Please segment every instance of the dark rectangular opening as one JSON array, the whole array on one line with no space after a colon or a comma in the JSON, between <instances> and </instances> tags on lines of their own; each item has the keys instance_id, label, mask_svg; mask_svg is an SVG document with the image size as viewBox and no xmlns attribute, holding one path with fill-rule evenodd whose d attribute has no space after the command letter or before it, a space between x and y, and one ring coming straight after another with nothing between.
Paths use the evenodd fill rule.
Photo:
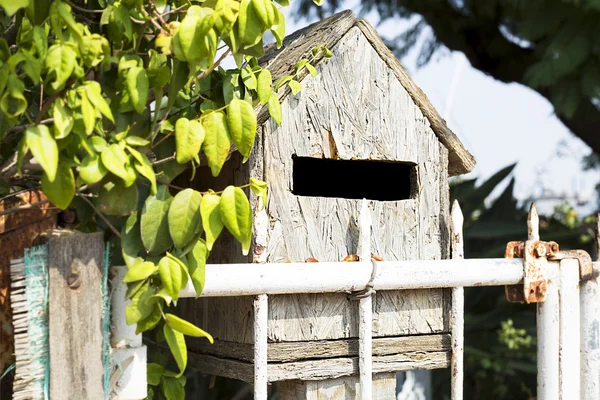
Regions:
<instances>
[{"instance_id":1,"label":"dark rectangular opening","mask_svg":"<svg viewBox=\"0 0 600 400\"><path fill-rule=\"evenodd\" d=\"M414 181L415 169L415 163L368 160L344 160L324 159L309 157L300 157L293 155L293 183L292 194L302 196L324 197L354 199L364 199L383 201L398 201L412 198L416 186Z\"/></svg>"}]
</instances>

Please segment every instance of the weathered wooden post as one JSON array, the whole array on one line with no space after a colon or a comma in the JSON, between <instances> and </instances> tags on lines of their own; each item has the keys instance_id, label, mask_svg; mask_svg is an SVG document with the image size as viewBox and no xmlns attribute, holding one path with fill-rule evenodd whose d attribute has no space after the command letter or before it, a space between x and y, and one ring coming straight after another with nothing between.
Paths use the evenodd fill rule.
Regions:
<instances>
[{"instance_id":1,"label":"weathered wooden post","mask_svg":"<svg viewBox=\"0 0 600 400\"><path fill-rule=\"evenodd\" d=\"M103 302L102 283L104 278L105 256L105 246L102 233L94 234L75 234L66 236L52 237L49 242L49 321L50 399L74 399L104 400L103 331Z\"/></svg>"},{"instance_id":2,"label":"weathered wooden post","mask_svg":"<svg viewBox=\"0 0 600 400\"><path fill-rule=\"evenodd\" d=\"M417 260L450 258L450 217L448 177L468 172L474 167L474 160L368 23L359 20L350 12L343 12L289 36L280 52L270 47L262 61L272 72L275 80L293 72L297 60L311 56L311 48L327 44L334 56L317 61L318 76L299 76L303 89L297 96L285 91L280 92L283 122L279 127L263 109L259 114L256 146L247 164L234 152L216 180L200 168L192 185L200 189L222 189L229 184L243 184L252 176L269 183L269 202L255 234L255 246L248 257L241 256L241 248L232 238L222 237L211 253L210 263L338 261L358 252L359 233L358 219L363 197L368 200L367 208L372 221L371 252L386 260ZM359 302L348 298L348 293L276 295L268 296L267 331L267 381L280 383L282 400L315 398L358 399ZM380 291L372 297L372 352L373 398L388 398L396 389L395 371L449 367L451 350L451 289ZM254 382L254 299L247 297L179 301L184 315L208 331L217 339L213 346L193 339L188 344L190 365L204 372ZM188 176L181 176L176 185L190 185Z\"/></svg>"}]
</instances>

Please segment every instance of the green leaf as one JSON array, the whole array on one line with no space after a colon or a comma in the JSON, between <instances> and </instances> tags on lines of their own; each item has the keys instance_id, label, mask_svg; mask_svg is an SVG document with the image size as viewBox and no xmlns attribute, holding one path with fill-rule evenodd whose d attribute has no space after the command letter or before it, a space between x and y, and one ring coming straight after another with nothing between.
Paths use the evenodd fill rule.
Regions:
<instances>
[{"instance_id":1,"label":"green leaf","mask_svg":"<svg viewBox=\"0 0 600 400\"><path fill-rule=\"evenodd\" d=\"M103 115L109 120L114 123L114 118L109 106L106 100L102 95L102 90L99 83L94 81L87 81L85 84L87 96L92 105Z\"/></svg>"},{"instance_id":2,"label":"green leaf","mask_svg":"<svg viewBox=\"0 0 600 400\"><path fill-rule=\"evenodd\" d=\"M25 132L25 138L26 144L35 158L44 170L47 178L50 182L54 182L57 171L58 163L58 146L53 136L46 125L36 125L34 126L29 126Z\"/></svg>"},{"instance_id":3,"label":"green leaf","mask_svg":"<svg viewBox=\"0 0 600 400\"><path fill-rule=\"evenodd\" d=\"M314 4L316 4L318 6L322 6L324 4L324 0L313 0Z\"/></svg>"},{"instance_id":4,"label":"green leaf","mask_svg":"<svg viewBox=\"0 0 600 400\"><path fill-rule=\"evenodd\" d=\"M210 168L213 176L218 176L224 163L229 155L230 147L230 138L225 115L222 111L206 113L202 120L202 124L205 132L204 148L204 152L207 158L208 165Z\"/></svg>"},{"instance_id":5,"label":"green leaf","mask_svg":"<svg viewBox=\"0 0 600 400\"><path fill-rule=\"evenodd\" d=\"M65 163L59 163L56 173L55 179L51 182L48 177L44 172L41 179L41 186L43 191L51 202L58 207L63 210L67 208L71 202L75 194L75 182L73 173L70 167Z\"/></svg>"},{"instance_id":6,"label":"green leaf","mask_svg":"<svg viewBox=\"0 0 600 400\"><path fill-rule=\"evenodd\" d=\"M177 99L179 91L183 89L188 80L189 74L189 68L187 62L177 60L173 60L173 66L171 80L169 85L168 94L167 109L171 109Z\"/></svg>"},{"instance_id":7,"label":"green leaf","mask_svg":"<svg viewBox=\"0 0 600 400\"><path fill-rule=\"evenodd\" d=\"M138 264L129 269L123 279L123 283L129 283L147 279L149 277L153 274L158 271L158 267L151 262L147 261Z\"/></svg>"},{"instance_id":8,"label":"green leaf","mask_svg":"<svg viewBox=\"0 0 600 400\"><path fill-rule=\"evenodd\" d=\"M133 67L128 70L126 78L126 84L132 105L138 114L142 114L145 108L148 97L149 85L148 77L145 69L141 67Z\"/></svg>"},{"instance_id":9,"label":"green leaf","mask_svg":"<svg viewBox=\"0 0 600 400\"><path fill-rule=\"evenodd\" d=\"M10 75L7 84L7 89L3 95L0 101L0 108L9 118L13 118L18 116L22 114L26 111L28 104L21 87L13 87L10 85L16 81L21 82L22 87L22 82L16 78L12 80Z\"/></svg>"},{"instance_id":10,"label":"green leaf","mask_svg":"<svg viewBox=\"0 0 600 400\"><path fill-rule=\"evenodd\" d=\"M176 378L170 377L165 377L162 381L160 388L162 394L166 400L185 400L185 395L184 386L181 380Z\"/></svg>"},{"instance_id":11,"label":"green leaf","mask_svg":"<svg viewBox=\"0 0 600 400\"><path fill-rule=\"evenodd\" d=\"M238 187L229 186L222 192L220 203L221 218L225 226L234 237L241 243L243 255L247 255L249 251L252 233L252 212L250 204L243 190Z\"/></svg>"},{"instance_id":12,"label":"green leaf","mask_svg":"<svg viewBox=\"0 0 600 400\"><path fill-rule=\"evenodd\" d=\"M163 286L163 290L175 301L177 300L183 285L182 269L180 265L174 257L165 256L161 258L158 264L158 270Z\"/></svg>"},{"instance_id":13,"label":"green leaf","mask_svg":"<svg viewBox=\"0 0 600 400\"><path fill-rule=\"evenodd\" d=\"M145 146L151 143L150 142L150 141L137 136L129 136L125 138L125 141L128 145L133 146Z\"/></svg>"},{"instance_id":14,"label":"green leaf","mask_svg":"<svg viewBox=\"0 0 600 400\"><path fill-rule=\"evenodd\" d=\"M168 211L172 198L166 186L162 185L158 187L156 195L148 197L143 208L140 221L141 234L141 238L145 248L149 253L156 254L163 253L171 247L172 243L169 232L168 219Z\"/></svg>"},{"instance_id":15,"label":"green leaf","mask_svg":"<svg viewBox=\"0 0 600 400\"><path fill-rule=\"evenodd\" d=\"M187 349L184 336L181 332L175 331L166 323L163 327L163 332L168 345L179 368L180 372L177 376L182 376L184 372L187 365Z\"/></svg>"},{"instance_id":16,"label":"green leaf","mask_svg":"<svg viewBox=\"0 0 600 400\"><path fill-rule=\"evenodd\" d=\"M261 197L262 201L263 205L261 206L266 207L267 201L267 183L252 177L250 179L250 187L253 193L257 196Z\"/></svg>"},{"instance_id":17,"label":"green leaf","mask_svg":"<svg viewBox=\"0 0 600 400\"><path fill-rule=\"evenodd\" d=\"M213 193L208 193L203 196L200 208L201 210L202 223L206 238L206 244L209 251L211 250L214 243L220 234L223 228L223 224L221 216L220 203L220 196Z\"/></svg>"},{"instance_id":18,"label":"green leaf","mask_svg":"<svg viewBox=\"0 0 600 400\"><path fill-rule=\"evenodd\" d=\"M155 386L159 385L161 379L164 372L164 367L159 364L153 363L149 363L146 365L147 373L147 381L148 385Z\"/></svg>"},{"instance_id":19,"label":"green leaf","mask_svg":"<svg viewBox=\"0 0 600 400\"><path fill-rule=\"evenodd\" d=\"M100 156L96 154L92 155L88 154L83 160L79 168L79 177L87 184L94 184L98 182L104 178L108 171L102 163L100 159Z\"/></svg>"},{"instance_id":20,"label":"green leaf","mask_svg":"<svg viewBox=\"0 0 600 400\"><path fill-rule=\"evenodd\" d=\"M203 291L205 283L205 271L206 261L208 257L208 251L205 240L199 239L191 251L187 255L187 259L189 272L196 294L197 299Z\"/></svg>"},{"instance_id":21,"label":"green leaf","mask_svg":"<svg viewBox=\"0 0 600 400\"><path fill-rule=\"evenodd\" d=\"M268 103L268 107L269 113L278 125L281 125L282 121L282 111L280 102L278 96L274 93L272 93L269 99Z\"/></svg>"},{"instance_id":22,"label":"green leaf","mask_svg":"<svg viewBox=\"0 0 600 400\"><path fill-rule=\"evenodd\" d=\"M315 67L309 63L308 62L305 66L313 78L314 77L317 75L317 71Z\"/></svg>"},{"instance_id":23,"label":"green leaf","mask_svg":"<svg viewBox=\"0 0 600 400\"><path fill-rule=\"evenodd\" d=\"M288 84L293 94L295 95L301 91L302 87L300 83L295 80L291 80Z\"/></svg>"},{"instance_id":24,"label":"green leaf","mask_svg":"<svg viewBox=\"0 0 600 400\"><path fill-rule=\"evenodd\" d=\"M136 333L137 334L147 331L155 327L162 319L162 315L159 307L155 306L152 311L147 317L142 319L137 322ZM148 299L149 302L152 299Z\"/></svg>"},{"instance_id":25,"label":"green leaf","mask_svg":"<svg viewBox=\"0 0 600 400\"><path fill-rule=\"evenodd\" d=\"M202 228L200 213L200 206L202 198L201 194L197 191L188 188L179 192L174 198L169 209L168 216L169 231L174 244L177 249L181 249L192 240L192 238L200 232Z\"/></svg>"},{"instance_id":26,"label":"green leaf","mask_svg":"<svg viewBox=\"0 0 600 400\"><path fill-rule=\"evenodd\" d=\"M181 333L188 336L197 337L206 337L212 345L214 342L212 336L208 333L197 327L191 323L176 316L172 314L166 313L165 316L166 322L172 329Z\"/></svg>"},{"instance_id":27,"label":"green leaf","mask_svg":"<svg viewBox=\"0 0 600 400\"><path fill-rule=\"evenodd\" d=\"M67 137L70 133L73 127L74 121L72 111L68 108L64 107L63 99L59 99L54 103L53 112L53 117L54 121L53 123L54 137L57 139L63 139Z\"/></svg>"},{"instance_id":28,"label":"green leaf","mask_svg":"<svg viewBox=\"0 0 600 400\"><path fill-rule=\"evenodd\" d=\"M251 0L251 5L256 13L256 14L264 26L270 27L275 23L277 9L272 4L271 0Z\"/></svg>"},{"instance_id":29,"label":"green leaf","mask_svg":"<svg viewBox=\"0 0 600 400\"><path fill-rule=\"evenodd\" d=\"M54 77L54 81L50 85L52 89L56 92L63 88L66 82L74 72L77 61L77 56L75 50L70 46L66 44L55 44L49 48L45 61L45 67L48 72L49 77Z\"/></svg>"},{"instance_id":30,"label":"green leaf","mask_svg":"<svg viewBox=\"0 0 600 400\"><path fill-rule=\"evenodd\" d=\"M128 162L128 157L124 150L120 145L116 144L110 144L101 154L101 160L104 165L110 172L124 180L128 179L128 173L126 169L126 166Z\"/></svg>"},{"instance_id":31,"label":"green leaf","mask_svg":"<svg viewBox=\"0 0 600 400\"><path fill-rule=\"evenodd\" d=\"M251 0L241 0L240 9L237 22L238 28L238 35L245 48L250 48L260 41L262 38L264 28L264 24L257 14L254 7L251 6Z\"/></svg>"},{"instance_id":32,"label":"green leaf","mask_svg":"<svg viewBox=\"0 0 600 400\"><path fill-rule=\"evenodd\" d=\"M132 185L127 188L124 183L120 181L113 182L108 182L101 187L99 194L99 205L102 212L108 215L128 215L136 210L138 202L138 189L136 185Z\"/></svg>"},{"instance_id":33,"label":"green leaf","mask_svg":"<svg viewBox=\"0 0 600 400\"><path fill-rule=\"evenodd\" d=\"M227 122L232 141L236 146L238 150L244 157L243 162L247 160L253 148L256 132L257 124L256 115L252 106L248 102L236 98L232 100L228 107L227 116Z\"/></svg>"},{"instance_id":34,"label":"green leaf","mask_svg":"<svg viewBox=\"0 0 600 400\"><path fill-rule=\"evenodd\" d=\"M275 21L274 25L271 27L271 31L275 38L277 43L277 48L279 48L283 45L283 41L285 36L285 32L286 28L285 23L285 18L283 14L280 10L277 10Z\"/></svg>"},{"instance_id":35,"label":"green leaf","mask_svg":"<svg viewBox=\"0 0 600 400\"><path fill-rule=\"evenodd\" d=\"M0 0L0 7L4 8L4 9L6 13L9 17L16 13L19 9L27 7L30 3L30 0Z\"/></svg>"},{"instance_id":36,"label":"green leaf","mask_svg":"<svg viewBox=\"0 0 600 400\"><path fill-rule=\"evenodd\" d=\"M257 83L257 90L259 98L261 105L263 105L267 103L269 99L272 92L272 76L269 70L265 69L262 69L258 76Z\"/></svg>"},{"instance_id":37,"label":"green leaf","mask_svg":"<svg viewBox=\"0 0 600 400\"><path fill-rule=\"evenodd\" d=\"M136 171L150 181L151 187L151 193L152 195L156 194L157 190L156 175L153 168L151 163L145 154L139 152L132 148L128 148L134 158L134 167Z\"/></svg>"},{"instance_id":38,"label":"green leaf","mask_svg":"<svg viewBox=\"0 0 600 400\"><path fill-rule=\"evenodd\" d=\"M240 74L245 87L251 90L256 90L257 88L257 79L254 73L251 68L248 66L242 69ZM269 1L270 3L270 0L266 0Z\"/></svg>"},{"instance_id":39,"label":"green leaf","mask_svg":"<svg viewBox=\"0 0 600 400\"><path fill-rule=\"evenodd\" d=\"M121 246L123 258L128 268L131 268L139 262L144 262L138 255L141 249L143 249L143 244L141 238L140 227L140 223L138 219L138 212L133 212L128 218L121 232Z\"/></svg>"},{"instance_id":40,"label":"green leaf","mask_svg":"<svg viewBox=\"0 0 600 400\"><path fill-rule=\"evenodd\" d=\"M205 138L205 132L202 125L199 121L193 120L191 121L186 118L179 118L176 123L175 128L176 152L176 161L180 164L185 164L198 156L203 142Z\"/></svg>"},{"instance_id":41,"label":"green leaf","mask_svg":"<svg viewBox=\"0 0 600 400\"><path fill-rule=\"evenodd\" d=\"M156 302L150 301L155 292L153 288L146 282L135 294L131 299L131 303L126 308L126 323L130 325L135 323L150 316L156 306L157 308Z\"/></svg>"},{"instance_id":42,"label":"green leaf","mask_svg":"<svg viewBox=\"0 0 600 400\"><path fill-rule=\"evenodd\" d=\"M96 111L92 104L87 96L87 93L81 93L81 112L85 129L85 132L88 136L92 133L95 125L96 115Z\"/></svg>"},{"instance_id":43,"label":"green leaf","mask_svg":"<svg viewBox=\"0 0 600 400\"><path fill-rule=\"evenodd\" d=\"M211 29L215 21L214 13L212 9L206 7L192 6L188 10L187 14L181 22L178 32L180 46L185 58L189 61L196 62L208 56L205 48L201 45L205 40L207 34Z\"/></svg>"},{"instance_id":44,"label":"green leaf","mask_svg":"<svg viewBox=\"0 0 600 400\"><path fill-rule=\"evenodd\" d=\"M276 92L286 83L292 81L294 77L291 75L287 75L280 78L275 85L274 91Z\"/></svg>"}]
</instances>

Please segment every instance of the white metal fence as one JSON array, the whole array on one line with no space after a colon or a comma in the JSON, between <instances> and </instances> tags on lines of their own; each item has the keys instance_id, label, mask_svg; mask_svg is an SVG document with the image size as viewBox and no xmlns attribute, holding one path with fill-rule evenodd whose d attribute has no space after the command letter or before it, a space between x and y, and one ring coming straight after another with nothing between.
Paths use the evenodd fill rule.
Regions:
<instances>
[{"instance_id":1,"label":"white metal fence","mask_svg":"<svg viewBox=\"0 0 600 400\"><path fill-rule=\"evenodd\" d=\"M452 400L461 400L463 396L464 296L463 287L502 286L522 283L527 273L523 259L463 259L462 238L462 217L457 206L453 207L453 258L449 260L411 261L371 261L370 236L370 223L365 203L360 219L361 234L358 252L361 261L352 263L340 262L266 264L227 264L206 266L206 286L201 297L254 296L254 399L267 400L267 348L268 296L278 294L343 292L352 293L367 290L367 295L359 300L359 349L360 399L370 400L372 396L372 300L371 291L440 288L452 288ZM542 400L600 399L600 291L597 278L580 281L580 266L578 260L567 259L560 261L547 261L541 271L547 281L546 301L537 304L538 380L537 399ZM141 337L135 335L135 327L126 326L124 320L125 301L115 293L113 304L114 315L117 319L112 335L112 342L129 343L128 349L114 349L115 358L125 360L123 352L138 357L125 370L120 388L121 398L133 399L144 398L145 386L145 349L141 343ZM529 219L529 240L538 240L536 214ZM181 292L180 297L195 297L194 288L190 285ZM594 270L600 268L600 263L594 263Z\"/></svg>"}]
</instances>

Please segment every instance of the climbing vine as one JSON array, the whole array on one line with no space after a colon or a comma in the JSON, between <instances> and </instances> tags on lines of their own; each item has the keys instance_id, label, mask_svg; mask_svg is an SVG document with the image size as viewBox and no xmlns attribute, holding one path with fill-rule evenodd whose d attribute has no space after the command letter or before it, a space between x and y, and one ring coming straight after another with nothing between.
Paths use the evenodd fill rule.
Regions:
<instances>
[{"instance_id":1,"label":"climbing vine","mask_svg":"<svg viewBox=\"0 0 600 400\"><path fill-rule=\"evenodd\" d=\"M171 181L187 169L194 170L204 162L217 177L232 151L238 151L247 162L253 147L257 125L255 109L264 105L278 125L283 121L277 91L286 84L294 94L302 88L296 77L304 69L315 76L314 60L332 55L325 47L315 48L310 60L299 60L293 75L283 77L274 85L270 71L258 65L258 58L263 55L263 37L269 30L280 48L285 34L285 19L280 8L288 5L288 0L153 0L51 0L0 0L0 93L0 194L4 196L22 189L40 187L54 207L76 210L81 231L104 230L119 246L128 271L123 280L128 284L126 317L129 324L137 324L137 333L155 329L169 347L178 369L172 372L157 364L148 364L149 397L160 396L169 399L183 399L187 358L185 336L205 337L212 342L211 334L173 314L181 290L190 280L198 297L203 291L206 259L224 227L240 242L245 255L251 246L252 214L245 187L265 202L267 183L254 179L239 187L229 186L220 192L176 188ZM225 60L232 59L231 68L224 68Z\"/></svg>"}]
</instances>

